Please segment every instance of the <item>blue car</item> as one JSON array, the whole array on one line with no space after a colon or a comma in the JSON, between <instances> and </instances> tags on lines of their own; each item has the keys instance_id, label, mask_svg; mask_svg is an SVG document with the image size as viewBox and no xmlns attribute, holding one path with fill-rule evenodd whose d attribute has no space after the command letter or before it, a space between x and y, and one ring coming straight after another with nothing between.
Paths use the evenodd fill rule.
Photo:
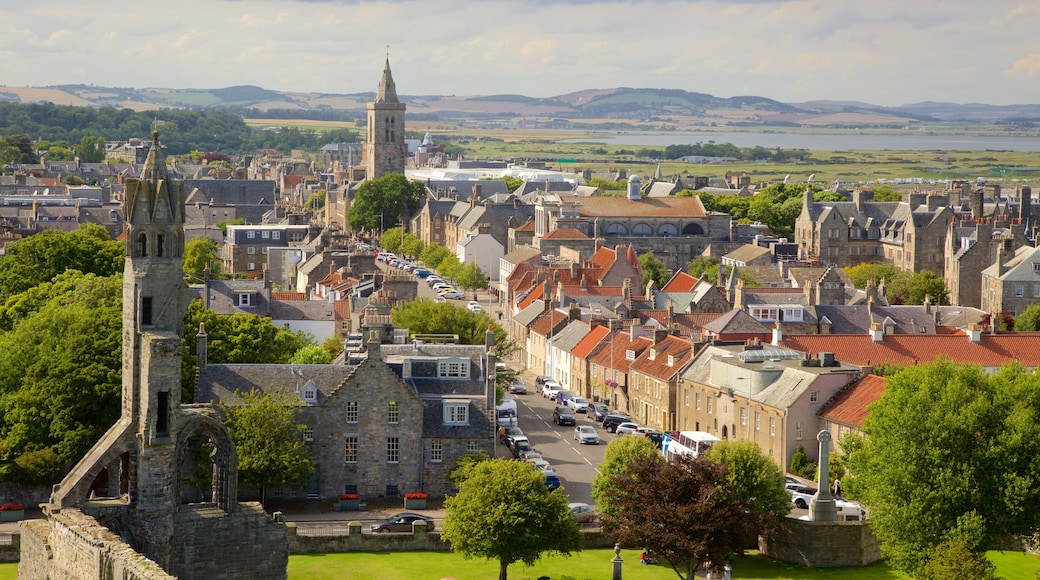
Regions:
<instances>
[{"instance_id":1,"label":"blue car","mask_svg":"<svg viewBox=\"0 0 1040 580\"><path fill-rule=\"evenodd\" d=\"M545 481L545 486L551 490L561 487L561 482L558 476L554 474L546 474Z\"/></svg>"},{"instance_id":2,"label":"blue car","mask_svg":"<svg viewBox=\"0 0 1040 580\"><path fill-rule=\"evenodd\" d=\"M426 278L430 276L431 272L425 269L417 268L412 273L419 278Z\"/></svg>"}]
</instances>

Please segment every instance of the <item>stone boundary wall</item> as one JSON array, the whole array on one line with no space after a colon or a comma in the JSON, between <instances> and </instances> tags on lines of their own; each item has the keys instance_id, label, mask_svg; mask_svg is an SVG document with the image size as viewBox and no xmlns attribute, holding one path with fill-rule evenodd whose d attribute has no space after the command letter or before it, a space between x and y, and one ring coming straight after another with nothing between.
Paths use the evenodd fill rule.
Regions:
<instances>
[{"instance_id":1,"label":"stone boundary wall","mask_svg":"<svg viewBox=\"0 0 1040 580\"><path fill-rule=\"evenodd\" d=\"M770 558L809 567L856 567L865 566L881 559L880 543L868 524L863 522L818 522L789 518L785 518L769 539L765 537L759 539L759 548L762 554Z\"/></svg>"},{"instance_id":2,"label":"stone boundary wall","mask_svg":"<svg viewBox=\"0 0 1040 580\"><path fill-rule=\"evenodd\" d=\"M348 524L347 534L313 535L300 535L296 524L291 522L286 524L290 554L351 552L355 551L378 552L411 551L451 551L450 543L441 540L439 531L427 532L425 524L413 524L413 533L371 534L362 534L362 522L353 521ZM582 532L582 546L587 549L598 548L612 548L616 540L599 531Z\"/></svg>"},{"instance_id":3,"label":"stone boundary wall","mask_svg":"<svg viewBox=\"0 0 1040 580\"><path fill-rule=\"evenodd\" d=\"M49 519L24 520L21 525L21 560L18 569L18 580L44 580L54 578L143 580L176 580L155 563L141 555L112 532L78 510L67 508L60 512L51 514Z\"/></svg>"}]
</instances>

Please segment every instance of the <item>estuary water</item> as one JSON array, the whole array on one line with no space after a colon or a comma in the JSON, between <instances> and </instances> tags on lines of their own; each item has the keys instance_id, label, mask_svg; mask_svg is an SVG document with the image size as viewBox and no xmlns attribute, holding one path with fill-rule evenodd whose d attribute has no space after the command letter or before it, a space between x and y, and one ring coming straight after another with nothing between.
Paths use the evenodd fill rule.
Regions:
<instances>
[{"instance_id":1,"label":"estuary water","mask_svg":"<svg viewBox=\"0 0 1040 580\"><path fill-rule=\"evenodd\" d=\"M832 151L861 150L934 150L947 151L982 150L1040 152L1040 137L913 134L834 134L759 132L732 132L671 132L641 133L605 132L584 138L560 140L564 143L599 143L645 147L655 147L712 142L719 143L729 143L742 148L761 146L766 148L801 149Z\"/></svg>"}]
</instances>

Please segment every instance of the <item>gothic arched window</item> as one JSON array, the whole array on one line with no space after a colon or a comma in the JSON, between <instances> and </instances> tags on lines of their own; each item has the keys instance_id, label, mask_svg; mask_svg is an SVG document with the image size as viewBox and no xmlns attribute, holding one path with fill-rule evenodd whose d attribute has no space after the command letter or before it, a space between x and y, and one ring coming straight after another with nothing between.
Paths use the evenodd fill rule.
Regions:
<instances>
[{"instance_id":1,"label":"gothic arched window","mask_svg":"<svg viewBox=\"0 0 1040 580\"><path fill-rule=\"evenodd\" d=\"M143 232L137 236L137 255L143 257L148 256L147 234Z\"/></svg>"},{"instance_id":2,"label":"gothic arched window","mask_svg":"<svg viewBox=\"0 0 1040 580\"><path fill-rule=\"evenodd\" d=\"M164 255L165 236L162 234L158 234L156 239L157 243L156 253L157 257L163 257Z\"/></svg>"}]
</instances>

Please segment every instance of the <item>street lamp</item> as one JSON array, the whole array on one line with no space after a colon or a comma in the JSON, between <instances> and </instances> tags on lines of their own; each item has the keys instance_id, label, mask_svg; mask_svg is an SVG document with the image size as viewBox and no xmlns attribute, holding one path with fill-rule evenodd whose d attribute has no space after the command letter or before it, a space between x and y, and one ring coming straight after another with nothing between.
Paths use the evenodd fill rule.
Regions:
<instances>
[{"instance_id":1,"label":"street lamp","mask_svg":"<svg viewBox=\"0 0 1040 580\"><path fill-rule=\"evenodd\" d=\"M384 217L382 212L380 215L380 236L382 235L384 227L383 224Z\"/></svg>"}]
</instances>

